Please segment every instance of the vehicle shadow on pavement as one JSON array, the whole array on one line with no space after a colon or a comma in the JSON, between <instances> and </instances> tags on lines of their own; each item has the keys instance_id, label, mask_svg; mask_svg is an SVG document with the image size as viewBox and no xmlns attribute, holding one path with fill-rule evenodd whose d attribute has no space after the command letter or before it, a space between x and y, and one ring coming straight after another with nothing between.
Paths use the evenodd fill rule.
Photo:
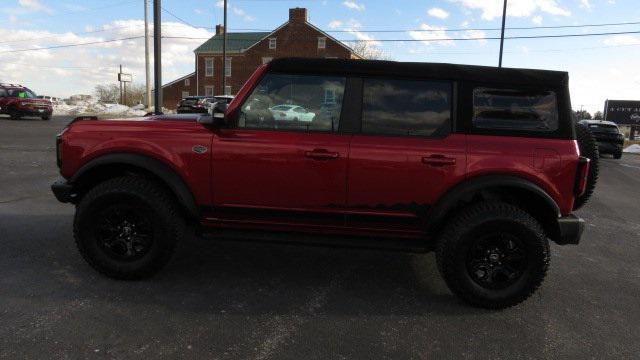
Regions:
<instances>
[{"instance_id":1,"label":"vehicle shadow on pavement","mask_svg":"<svg viewBox=\"0 0 640 360\"><path fill-rule=\"evenodd\" d=\"M400 252L274 244L206 239L190 236L179 245L174 258L160 273L150 279L139 281L120 281L110 279L96 272L85 263L75 247L72 235L72 217L65 215L32 215L28 220L22 215L5 214L0 217L0 245L5 249L0 258L0 268L11 281L5 284L5 289L18 297L46 296L49 301L54 301L57 296L62 303L98 298L104 301L118 303L118 307L154 305L169 311L201 313L219 313L245 315L270 314L324 315L329 314L368 315L402 315L439 313L450 314L483 313L464 304L451 294L440 277L432 254L412 254Z\"/></svg>"}]
</instances>

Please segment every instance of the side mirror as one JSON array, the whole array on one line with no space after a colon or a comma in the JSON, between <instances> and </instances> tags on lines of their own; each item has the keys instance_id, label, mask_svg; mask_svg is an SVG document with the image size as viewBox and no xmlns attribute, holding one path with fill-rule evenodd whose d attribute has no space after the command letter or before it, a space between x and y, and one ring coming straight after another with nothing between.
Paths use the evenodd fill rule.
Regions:
<instances>
[{"instance_id":1,"label":"side mirror","mask_svg":"<svg viewBox=\"0 0 640 360\"><path fill-rule=\"evenodd\" d=\"M225 123L225 113L227 109L228 105L223 102L216 102L211 105L209 109L209 115L202 115L198 117L197 122L203 125L221 125Z\"/></svg>"}]
</instances>

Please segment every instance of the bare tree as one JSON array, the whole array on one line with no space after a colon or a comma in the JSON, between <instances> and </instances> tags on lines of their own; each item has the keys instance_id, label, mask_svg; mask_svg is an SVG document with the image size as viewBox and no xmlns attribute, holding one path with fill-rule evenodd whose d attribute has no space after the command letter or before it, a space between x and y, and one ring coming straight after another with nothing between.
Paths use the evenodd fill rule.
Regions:
<instances>
[{"instance_id":1,"label":"bare tree","mask_svg":"<svg viewBox=\"0 0 640 360\"><path fill-rule=\"evenodd\" d=\"M367 41L355 41L348 44L354 52L365 59L380 60L392 60L393 58L387 53L380 49L376 46L371 44L371 42Z\"/></svg>"},{"instance_id":2,"label":"bare tree","mask_svg":"<svg viewBox=\"0 0 640 360\"><path fill-rule=\"evenodd\" d=\"M604 119L603 114L601 111L596 111L593 116L593 119L596 120L602 120Z\"/></svg>"},{"instance_id":3,"label":"bare tree","mask_svg":"<svg viewBox=\"0 0 640 360\"><path fill-rule=\"evenodd\" d=\"M120 95L119 87L113 83L109 85L97 85L94 90L96 98L103 103L118 103Z\"/></svg>"}]
</instances>

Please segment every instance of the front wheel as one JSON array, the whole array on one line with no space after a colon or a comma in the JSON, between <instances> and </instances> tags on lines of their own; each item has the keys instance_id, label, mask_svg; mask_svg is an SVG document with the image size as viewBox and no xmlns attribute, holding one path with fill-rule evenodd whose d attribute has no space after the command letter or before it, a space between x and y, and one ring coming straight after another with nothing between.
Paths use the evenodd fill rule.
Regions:
<instances>
[{"instance_id":1,"label":"front wheel","mask_svg":"<svg viewBox=\"0 0 640 360\"><path fill-rule=\"evenodd\" d=\"M622 150L618 150L620 151L616 151L613 155L614 159L621 159L622 155Z\"/></svg>"},{"instance_id":2,"label":"front wheel","mask_svg":"<svg viewBox=\"0 0 640 360\"><path fill-rule=\"evenodd\" d=\"M451 291L468 303L474 306L491 309L503 309L518 304L532 295L541 284L546 274L550 259L548 242L541 226L534 218L519 208L509 204L498 202L482 202L465 208L446 226L438 242L436 258L440 272Z\"/></svg>"},{"instance_id":3,"label":"front wheel","mask_svg":"<svg viewBox=\"0 0 640 360\"><path fill-rule=\"evenodd\" d=\"M138 279L148 277L156 273L169 261L178 242L185 230L185 222L179 212L175 203L162 187L151 181L135 176L128 176L108 180L98 185L85 194L77 207L74 225L74 234L77 246L84 259L96 270L110 277L121 279Z\"/></svg>"},{"instance_id":4,"label":"front wheel","mask_svg":"<svg viewBox=\"0 0 640 360\"><path fill-rule=\"evenodd\" d=\"M45 121L49 121L51 118L51 116L47 115L43 116L40 118Z\"/></svg>"}]
</instances>

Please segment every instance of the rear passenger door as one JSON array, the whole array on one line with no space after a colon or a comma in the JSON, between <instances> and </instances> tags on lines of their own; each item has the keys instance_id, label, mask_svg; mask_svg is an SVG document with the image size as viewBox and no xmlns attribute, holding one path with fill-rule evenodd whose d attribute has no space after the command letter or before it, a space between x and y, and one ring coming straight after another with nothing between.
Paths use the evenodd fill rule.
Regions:
<instances>
[{"instance_id":1,"label":"rear passenger door","mask_svg":"<svg viewBox=\"0 0 640 360\"><path fill-rule=\"evenodd\" d=\"M396 216L415 222L419 226L414 216L424 214L447 188L461 180L465 174L466 161L465 148L465 135L452 133L454 110L454 84L450 81L394 79L390 78L371 78L362 80L362 103L360 127L352 139L350 147L348 178L348 205L352 210L367 212L365 216L351 217L352 226L362 222L374 222Z\"/></svg>"}]
</instances>

